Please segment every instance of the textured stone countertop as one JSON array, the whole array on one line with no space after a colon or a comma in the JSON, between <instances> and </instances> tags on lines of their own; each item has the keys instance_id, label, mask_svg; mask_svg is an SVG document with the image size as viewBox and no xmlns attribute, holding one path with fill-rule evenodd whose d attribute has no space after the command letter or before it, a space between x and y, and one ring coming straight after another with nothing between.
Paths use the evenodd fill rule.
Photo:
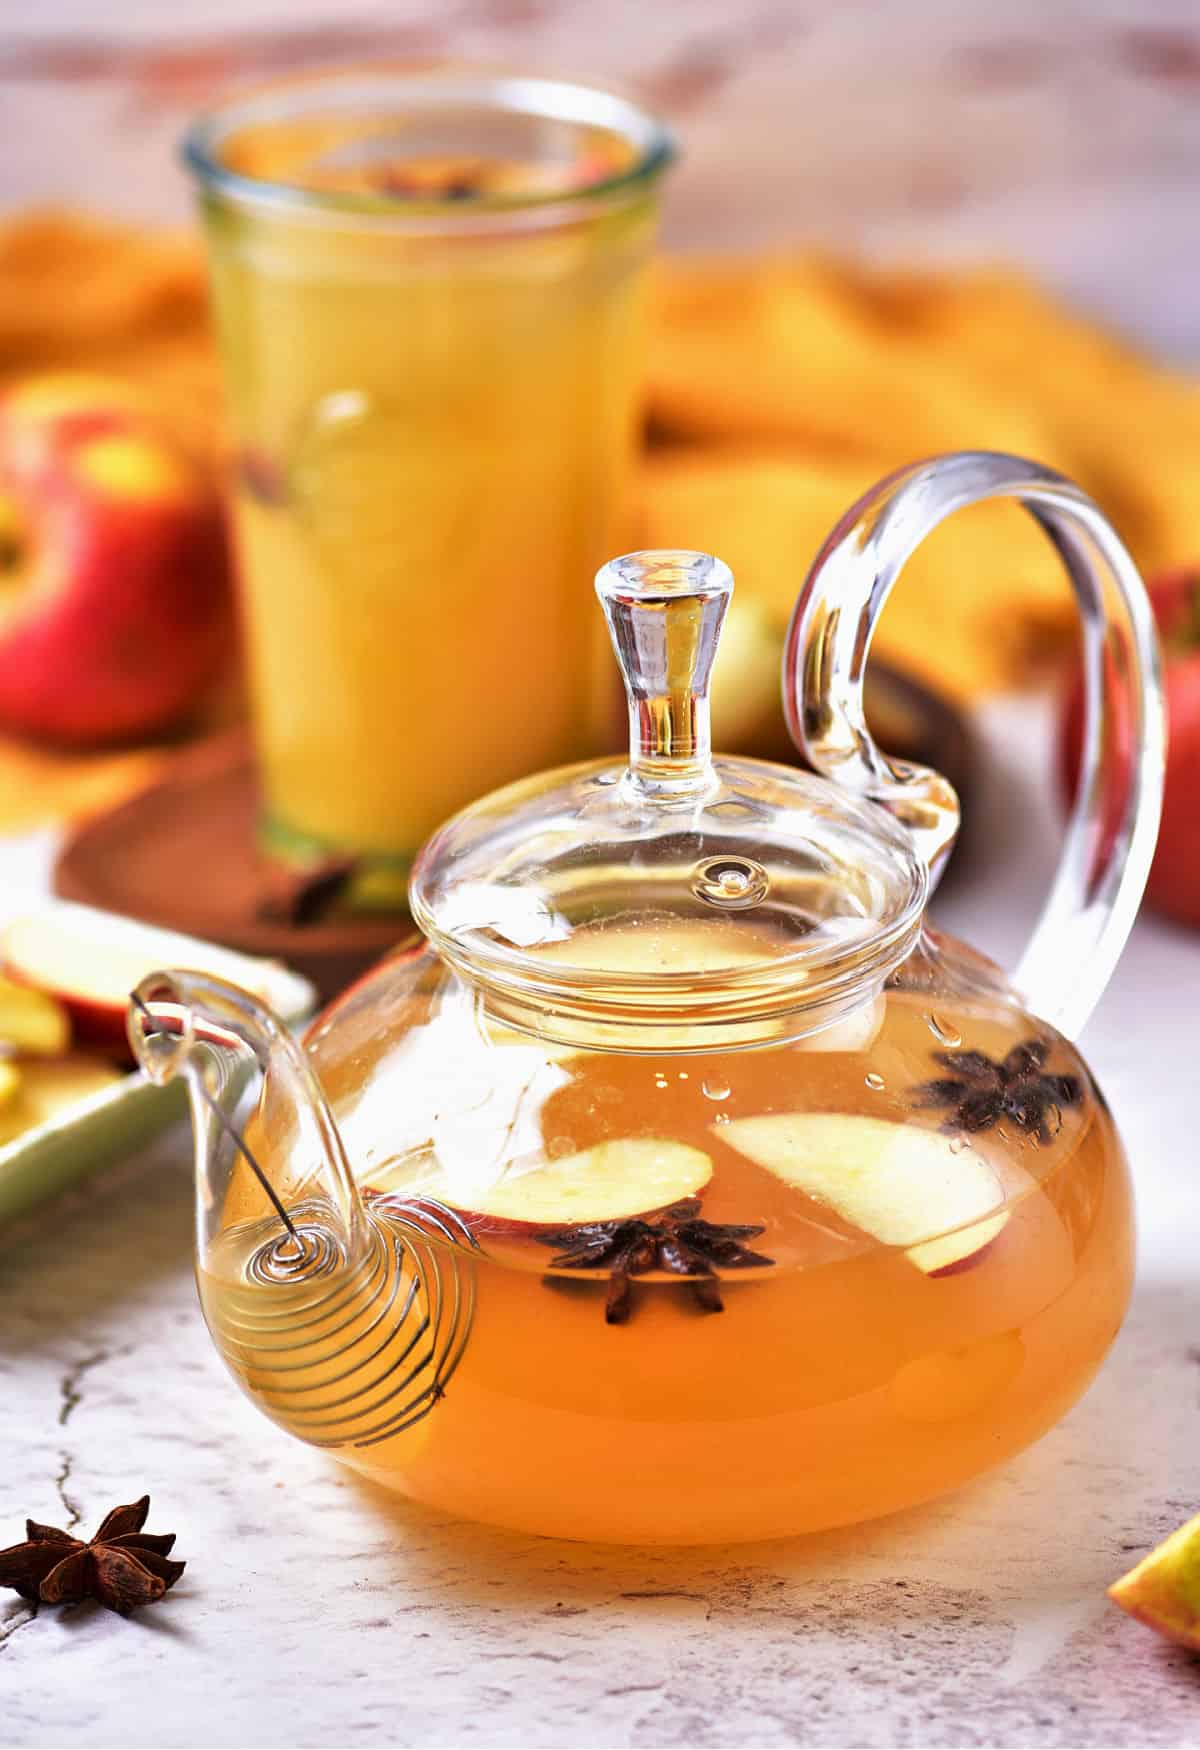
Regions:
<instances>
[{"instance_id":1,"label":"textured stone countertop","mask_svg":"<svg viewBox=\"0 0 1200 1750\"><path fill-rule=\"evenodd\" d=\"M167 1601L126 1624L90 1605L66 1614L0 1601L0 1742L14 1746L317 1746L1200 1745L1200 1662L1168 1646L1105 1603L1104 1585L1200 1503L1200 1199L1195 1112L1200 940L1144 919L1084 1042L1123 1130L1140 1190L1142 1262L1133 1312L1096 1385L1060 1427L1026 1455L946 1501L860 1528L790 1542L685 1551L612 1549L547 1541L461 1525L381 1494L275 1431L236 1393L207 1342L191 1284L187 1140L180 1132L28 1223L0 1252L0 1530L17 1536L23 1515L89 1527L110 1504L151 1486L154 1528L175 1529L189 1571ZM1027 708L1001 706L989 714L989 777L975 806L974 846L938 909L942 920L1003 955L1020 943L1055 839L1047 801L1004 751L1003 729L1020 720L1026 760L1032 739ZM0 852L0 882L37 877L38 846Z\"/></svg>"}]
</instances>

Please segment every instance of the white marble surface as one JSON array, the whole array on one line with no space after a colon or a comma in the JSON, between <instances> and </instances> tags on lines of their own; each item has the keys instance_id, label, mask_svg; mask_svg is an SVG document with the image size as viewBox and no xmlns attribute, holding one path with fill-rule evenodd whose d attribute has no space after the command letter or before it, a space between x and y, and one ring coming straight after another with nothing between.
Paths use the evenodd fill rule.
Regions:
<instances>
[{"instance_id":1,"label":"white marble surface","mask_svg":"<svg viewBox=\"0 0 1200 1750\"><path fill-rule=\"evenodd\" d=\"M1160 1641L1105 1603L1104 1585L1200 1503L1200 1176L1196 1169L1196 1065L1200 940L1145 919L1085 1040L1135 1161L1142 1220L1141 1273L1132 1315L1096 1385L1062 1425L1027 1455L942 1503L857 1529L788 1542L684 1552L617 1550L532 1539L456 1524L378 1493L275 1431L236 1394L208 1345L191 1286L187 1141L180 1134L25 1225L0 1251L0 1534L17 1537L23 1515L89 1527L110 1504L151 1488L154 1528L175 1529L189 1570L169 1599L126 1624L90 1605L67 1613L0 1602L0 1742L14 1746L317 1746L1200 1745L1200 1662ZM1046 725L1024 705L990 711L988 780L976 803L970 857L938 905L943 920L1006 956L1018 947L1053 855L1053 815L1037 776ZM38 857L0 854L0 882L37 881Z\"/></svg>"}]
</instances>

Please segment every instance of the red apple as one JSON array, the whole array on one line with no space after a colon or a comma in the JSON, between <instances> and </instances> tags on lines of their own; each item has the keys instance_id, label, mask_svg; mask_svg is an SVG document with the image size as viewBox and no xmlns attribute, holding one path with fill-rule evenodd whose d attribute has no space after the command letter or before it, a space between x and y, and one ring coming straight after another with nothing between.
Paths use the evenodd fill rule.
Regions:
<instances>
[{"instance_id":1,"label":"red apple","mask_svg":"<svg viewBox=\"0 0 1200 1750\"><path fill-rule=\"evenodd\" d=\"M312 994L307 982L274 961L252 958L196 939L82 906L56 901L13 919L0 932L0 967L13 980L53 995L69 1015L73 1040L127 1060L126 1020L130 992L149 974L168 967L201 971L242 987L291 1020L308 1011Z\"/></svg>"},{"instance_id":2,"label":"red apple","mask_svg":"<svg viewBox=\"0 0 1200 1750\"><path fill-rule=\"evenodd\" d=\"M91 437L158 424L152 399L145 391L122 379L84 371L66 370L33 375L11 386L0 399L0 421L4 426L6 446L17 453L24 467L51 457L65 446Z\"/></svg>"},{"instance_id":3,"label":"red apple","mask_svg":"<svg viewBox=\"0 0 1200 1750\"><path fill-rule=\"evenodd\" d=\"M211 483L132 389L104 378L64 375L30 379L0 399L0 727L62 743L111 741L167 727L193 706L216 672L229 638L229 565L222 509Z\"/></svg>"},{"instance_id":4,"label":"red apple","mask_svg":"<svg viewBox=\"0 0 1200 1750\"><path fill-rule=\"evenodd\" d=\"M1200 569L1173 572L1154 580L1148 588L1164 649L1169 742L1162 814L1158 843L1147 886L1147 901L1157 909L1188 925L1200 926ZM1132 764L1131 733L1128 717L1118 711L1109 725L1103 755L1112 779L1097 852L1103 858L1119 829ZM1082 676L1076 672L1064 698L1060 725L1059 760L1062 787L1068 800L1075 798L1081 757L1084 698Z\"/></svg>"}]
</instances>

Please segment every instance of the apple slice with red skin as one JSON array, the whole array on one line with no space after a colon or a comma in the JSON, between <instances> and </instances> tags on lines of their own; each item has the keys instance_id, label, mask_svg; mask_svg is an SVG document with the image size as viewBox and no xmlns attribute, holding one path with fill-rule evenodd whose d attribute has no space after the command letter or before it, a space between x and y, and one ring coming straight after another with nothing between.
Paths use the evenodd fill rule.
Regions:
<instances>
[{"instance_id":1,"label":"apple slice with red skin","mask_svg":"<svg viewBox=\"0 0 1200 1750\"><path fill-rule=\"evenodd\" d=\"M1148 591L1162 645L1169 735L1160 830L1146 889L1147 902L1160 912L1194 928L1200 928L1200 684L1200 567L1194 566L1162 574L1148 583ZM1113 707L1106 715L1101 754L1106 780L1094 854L1097 867L1107 859L1119 833L1134 769L1135 739L1128 696L1118 685L1112 693ZM1079 783L1084 717L1084 684L1078 667L1062 701L1059 728L1059 773L1065 801L1073 803ZM1103 656L1106 678L1115 681L1113 653L1106 647Z\"/></svg>"},{"instance_id":2,"label":"apple slice with red skin","mask_svg":"<svg viewBox=\"0 0 1200 1750\"><path fill-rule=\"evenodd\" d=\"M126 1034L126 1015L130 994L145 976L173 966L206 973L239 985L284 1014L294 1015L305 1006L298 996L303 983L278 963L246 956L186 936L72 903L52 902L11 920L0 933L0 965L11 981L51 995L68 1013L75 1042L101 1049L124 1062L131 1061Z\"/></svg>"},{"instance_id":3,"label":"apple slice with red skin","mask_svg":"<svg viewBox=\"0 0 1200 1750\"><path fill-rule=\"evenodd\" d=\"M712 1161L704 1151L672 1141L650 1138L627 1138L603 1142L587 1149L498 1177L491 1185L467 1192L445 1175L434 1175L400 1194L442 1202L478 1232L517 1237L560 1228L643 1217L700 1193L712 1175Z\"/></svg>"},{"instance_id":4,"label":"apple slice with red skin","mask_svg":"<svg viewBox=\"0 0 1200 1750\"><path fill-rule=\"evenodd\" d=\"M929 1277L943 1277L975 1263L1008 1223L1004 1187L996 1170L975 1150L961 1147L940 1132L882 1119L830 1113L792 1113L733 1120L715 1132L722 1142L785 1182L804 1192L883 1244L903 1248L909 1260Z\"/></svg>"}]
</instances>

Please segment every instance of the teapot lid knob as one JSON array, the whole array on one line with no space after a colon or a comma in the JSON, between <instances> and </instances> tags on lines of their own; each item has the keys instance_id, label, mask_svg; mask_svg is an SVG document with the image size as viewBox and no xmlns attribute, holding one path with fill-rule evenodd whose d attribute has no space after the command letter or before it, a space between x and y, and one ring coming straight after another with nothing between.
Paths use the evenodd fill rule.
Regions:
<instances>
[{"instance_id":1,"label":"teapot lid knob","mask_svg":"<svg viewBox=\"0 0 1200 1750\"><path fill-rule=\"evenodd\" d=\"M734 577L720 558L686 550L650 550L614 558L597 573L596 586L629 699L629 762L597 761L518 781L448 821L424 848L413 868L409 894L415 922L453 964L486 983L493 1002L524 1004L537 991L540 1017L567 1015L565 990L578 986L590 1014L604 989L611 1007L655 1014L672 1027L700 990L730 979L734 1008L769 970L767 1000L811 1011L826 960L841 980L852 958L856 979L879 981L916 936L929 880L907 831L882 811L799 769L711 752L709 684Z\"/></svg>"},{"instance_id":2,"label":"teapot lid knob","mask_svg":"<svg viewBox=\"0 0 1200 1750\"><path fill-rule=\"evenodd\" d=\"M719 784L712 763L708 689L721 628L734 582L729 566L717 557L687 550L645 550L609 561L597 574L596 585L627 692L630 729L630 765L625 785L641 798L664 801L701 798Z\"/></svg>"}]
</instances>

